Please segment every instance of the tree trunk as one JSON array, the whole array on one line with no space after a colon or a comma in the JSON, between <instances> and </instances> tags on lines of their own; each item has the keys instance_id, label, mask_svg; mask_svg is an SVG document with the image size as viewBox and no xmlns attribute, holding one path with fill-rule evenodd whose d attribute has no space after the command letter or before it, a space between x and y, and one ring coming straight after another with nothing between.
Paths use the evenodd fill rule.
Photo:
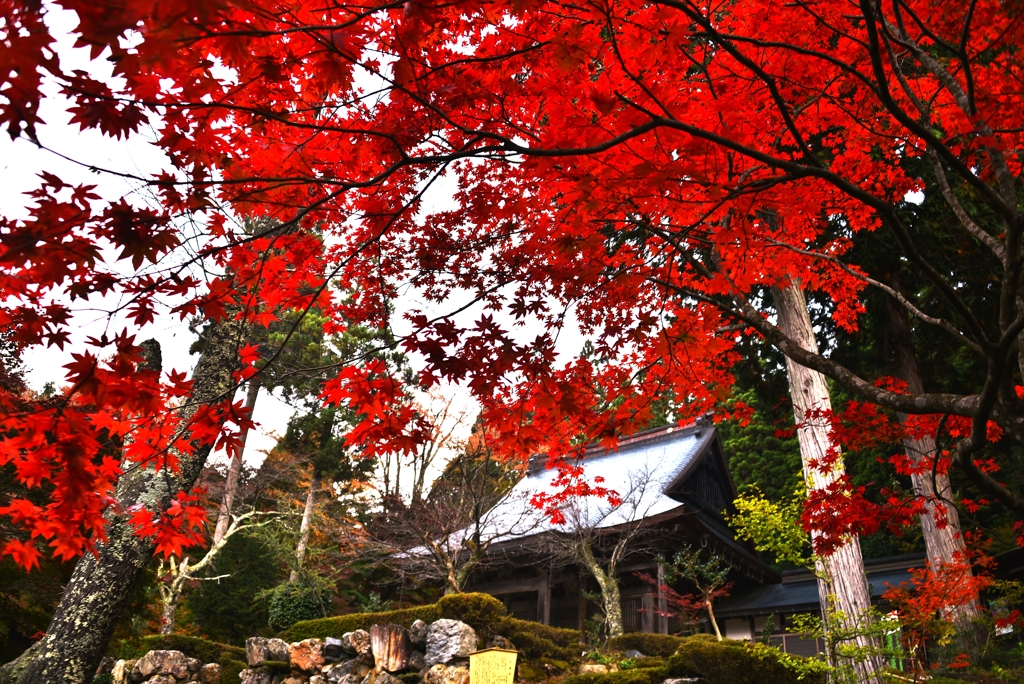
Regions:
<instances>
[{"instance_id":1,"label":"tree trunk","mask_svg":"<svg viewBox=\"0 0 1024 684\"><path fill-rule=\"evenodd\" d=\"M612 569L606 573L596 559L588 541L582 541L580 549L584 564L598 583L602 594L602 602L605 615L605 628L608 639L622 635L624 631L619 585Z\"/></svg>"},{"instance_id":2,"label":"tree trunk","mask_svg":"<svg viewBox=\"0 0 1024 684\"><path fill-rule=\"evenodd\" d=\"M254 511L236 517L218 542L212 543L202 558L192 565L190 557L184 557L180 564L175 565L173 556L170 560L169 568L170 580L166 585L159 585L163 604L162 615L161 634L172 634L175 626L176 611L186 582L195 577L196 573L210 565L225 546L229 538L234 534L248 527L241 525L241 522L255 515ZM159 575L163 575L163 563L161 563ZM206 579L217 579L224 576Z\"/></svg>"},{"instance_id":3,"label":"tree trunk","mask_svg":"<svg viewBox=\"0 0 1024 684\"><path fill-rule=\"evenodd\" d=\"M305 504L296 550L296 565L290 573L289 582L296 581L299 569L302 567L309 539L312 517L315 505L315 497L321 483L320 473L314 468Z\"/></svg>"},{"instance_id":4,"label":"tree trunk","mask_svg":"<svg viewBox=\"0 0 1024 684\"><path fill-rule=\"evenodd\" d=\"M90 682L135 585L153 557L154 541L136 535L125 514L111 514L107 531L108 539L96 545L96 555L85 553L78 562L44 636L17 659L0 669L0 683L33 684L69 684ZM233 390L232 371L237 367L237 349L244 340L245 324L228 318L206 330L207 343L193 375L194 383L191 395L180 417L190 419L198 406L230 396ZM174 474L164 469L157 477L151 468L131 468L119 479L116 495L122 511L139 504L153 508L165 506L178 489L189 491L198 478L211 448L202 446L191 456L180 456L180 473Z\"/></svg>"},{"instance_id":5,"label":"tree trunk","mask_svg":"<svg viewBox=\"0 0 1024 684\"><path fill-rule=\"evenodd\" d=\"M953 502L948 474L936 472L933 479L931 472L911 474L911 480L915 494L924 501L926 512L919 517L925 543L927 556L932 568L937 571L944 565L966 560L966 547L961 535L958 513ZM920 394L925 391L913 347L906 311L892 298L888 298L889 330L892 347L887 359L890 373L906 382L910 392ZM915 464L933 459L937 448L934 438L929 435L916 440L906 438L904 445L908 458ZM977 598L945 611L958 623L969 622L980 614ZM944 518L946 525L940 526L936 521ZM908 416L900 414L899 419L904 422Z\"/></svg>"},{"instance_id":6,"label":"tree trunk","mask_svg":"<svg viewBox=\"0 0 1024 684\"><path fill-rule=\"evenodd\" d=\"M712 601L710 598L706 598L706 604L711 624L718 641L722 641L723 639L716 618L714 614Z\"/></svg>"},{"instance_id":7,"label":"tree trunk","mask_svg":"<svg viewBox=\"0 0 1024 684\"><path fill-rule=\"evenodd\" d=\"M841 626L844 631L854 629L869 619L870 596L858 537L853 536L830 556L816 559L819 596L826 629L831 615L840 610L844 617ZM824 426L806 423L806 412L812 409L831 410L831 403L825 376L798 364L787 357L786 361L790 391L792 398L806 486L809 490L823 488L844 472L841 458L830 473L821 473L809 466L812 461L824 459L832 446ZM773 288L780 329L807 351L819 353L803 290L796 284L791 284L784 289ZM877 672L882 668L881 660L876 654L853 664L858 683L880 682ZM879 645L876 640L861 636L855 639L857 645L877 652Z\"/></svg>"},{"instance_id":8,"label":"tree trunk","mask_svg":"<svg viewBox=\"0 0 1024 684\"><path fill-rule=\"evenodd\" d=\"M162 608L161 615L162 619L160 633L165 635L173 634L175 628L176 612L184 583L190 574L189 561L187 557L182 560L181 564L175 566L172 556L170 567L171 580L167 587L161 587Z\"/></svg>"},{"instance_id":9,"label":"tree trunk","mask_svg":"<svg viewBox=\"0 0 1024 684\"><path fill-rule=\"evenodd\" d=\"M219 507L217 520L211 543L216 545L224 536L230 523L233 500L237 490L239 478L243 463L244 448L249 430L246 428L241 432L240 437L241 446L237 457L230 460L228 472L222 499ZM258 396L261 384L257 379L253 378L249 383L247 391L245 406L251 418Z\"/></svg>"}]
</instances>

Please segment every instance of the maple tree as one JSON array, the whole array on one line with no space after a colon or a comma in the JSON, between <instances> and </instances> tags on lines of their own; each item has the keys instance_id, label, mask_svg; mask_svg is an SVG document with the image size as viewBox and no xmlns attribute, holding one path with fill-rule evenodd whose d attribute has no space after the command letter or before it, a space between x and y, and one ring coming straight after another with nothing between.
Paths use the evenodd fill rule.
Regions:
<instances>
[{"instance_id":1,"label":"maple tree","mask_svg":"<svg viewBox=\"0 0 1024 684\"><path fill-rule=\"evenodd\" d=\"M730 567L723 557L712 553L706 559L701 557L701 552L688 545L674 554L670 563L665 563L663 557L658 563L664 567L665 582L660 582L647 574L637 573L638 577L646 583L654 586L665 597L666 609L658 610L657 614L682 620L685 629L691 627L699 610L706 610L714 632L720 642L723 638L712 607L716 599L729 596L732 582L727 581ZM696 594L683 594L673 588L681 579L696 588Z\"/></svg>"},{"instance_id":2,"label":"maple tree","mask_svg":"<svg viewBox=\"0 0 1024 684\"><path fill-rule=\"evenodd\" d=\"M136 177L159 195L155 207L102 201L92 189L43 172L26 219L3 219L0 322L20 346L68 343L73 300L119 293L129 325L143 328L165 313L264 327L291 311L320 310L329 336L353 321L386 328L399 288L412 286L436 304L465 291L482 313L466 325L451 312L409 314L403 346L426 360L420 382L462 381L479 400L499 453L512 458L546 450L554 465L588 441L605 443L647 424L659 399L671 392L683 419L719 405L728 394L738 337L759 335L796 363L821 373L863 402L907 415L907 429L937 435L949 448L910 467L957 470L988 496L1024 518L1023 495L1003 484L984 450L1000 434L1024 442L1019 339L1024 326L1021 290L1021 14L1017 3L976 0L960 5L932 0L692 3L685 0L561 3L536 0L452 3L160 2L1 1L0 119L11 135L46 144L40 113L45 81L58 83L76 125L120 138L152 120L168 169L154 177ZM54 487L49 506L14 500L1 510L33 535L6 541L2 552L32 565L41 538L63 558L102 547L118 471L135 462L171 471L219 444L236 450L245 412L230 400L229 386L251 378L258 349L236 334L229 377L218 392L198 395L183 376L142 369L138 348L129 332L94 338L73 353L64 404L27 413L10 393L3 397L5 436L0 461L16 463L23 482ZM978 359L986 372L961 392L934 392L872 378L792 339L773 321L770 288L796 285L817 294L839 327L856 328L865 287L884 291L921 325ZM416 449L425 431L386 363L344 364L323 389L325 401L348 405L361 419L348 436L373 455ZM859 235L883 230L927 293L900 290L845 258ZM62 66L44 17L52 6L75 11L77 43L112 63L115 77L105 80ZM134 510L139 529L171 550L190 540L187 485L147 515ZM949 240L937 247L896 209L908 194L928 188L943 196ZM559 331L575 320L607 363L560 359L554 350ZM824 544L853 531L831 506L860 498L818 497L808 515ZM988 274L990 307L974 307L963 299L961 273L974 268ZM424 200L440 178L457 186L447 209ZM275 220L252 234L234 226L231 215ZM103 440L121 439L124 457L99 457ZM586 480L572 475L566 491L587 494ZM526 342L515 328L529 324L543 331ZM331 294L331 282L356 295L344 302ZM185 264L166 258L189 246ZM838 476L834 490L849 493L848 480Z\"/></svg>"}]
</instances>

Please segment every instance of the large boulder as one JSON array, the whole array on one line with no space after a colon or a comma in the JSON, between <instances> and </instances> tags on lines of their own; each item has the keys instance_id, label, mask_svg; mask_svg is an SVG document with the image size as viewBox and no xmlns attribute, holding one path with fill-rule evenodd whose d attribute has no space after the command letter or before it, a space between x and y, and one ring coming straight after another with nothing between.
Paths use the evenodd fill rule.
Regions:
<instances>
[{"instance_id":1,"label":"large boulder","mask_svg":"<svg viewBox=\"0 0 1024 684\"><path fill-rule=\"evenodd\" d=\"M486 648L498 648L508 650L516 650L515 647L511 641L505 637L500 635L494 635L487 641Z\"/></svg>"},{"instance_id":2,"label":"large boulder","mask_svg":"<svg viewBox=\"0 0 1024 684\"><path fill-rule=\"evenodd\" d=\"M407 668L411 649L408 631L403 627L393 624L386 624L382 625L373 625L369 631L376 672L385 671L393 673L402 671Z\"/></svg>"},{"instance_id":3,"label":"large boulder","mask_svg":"<svg viewBox=\"0 0 1024 684\"><path fill-rule=\"evenodd\" d=\"M221 684L221 665L217 663L210 663L202 666L199 670L198 678L201 684Z\"/></svg>"},{"instance_id":4,"label":"large boulder","mask_svg":"<svg viewBox=\"0 0 1024 684\"><path fill-rule=\"evenodd\" d=\"M428 669L423 679L424 684L469 684L470 678L469 670L468 666L462 665L446 665L441 663L437 663Z\"/></svg>"},{"instance_id":5,"label":"large boulder","mask_svg":"<svg viewBox=\"0 0 1024 684\"><path fill-rule=\"evenodd\" d=\"M425 659L426 666L431 667L439 663L447 663L456 658L467 658L471 652L476 651L477 637L473 628L463 622L457 620L441 619L431 624L427 636Z\"/></svg>"},{"instance_id":6,"label":"large boulder","mask_svg":"<svg viewBox=\"0 0 1024 684\"><path fill-rule=\"evenodd\" d=\"M361 677L351 673L344 673L340 672L339 668L333 668L325 674L325 678L329 684L361 684L363 677Z\"/></svg>"},{"instance_id":7,"label":"large boulder","mask_svg":"<svg viewBox=\"0 0 1024 684\"><path fill-rule=\"evenodd\" d=\"M410 642L413 646L424 648L426 644L427 636L429 629L429 625L422 620L416 619L410 626L408 630Z\"/></svg>"},{"instance_id":8,"label":"large boulder","mask_svg":"<svg viewBox=\"0 0 1024 684\"><path fill-rule=\"evenodd\" d=\"M192 671L198 671L198 662L179 651L169 650L155 650L147 653L135 663L132 673L132 679L149 679L157 675L167 675L177 679L188 679L190 674L189 661L194 661L195 666Z\"/></svg>"},{"instance_id":9,"label":"large boulder","mask_svg":"<svg viewBox=\"0 0 1024 684\"><path fill-rule=\"evenodd\" d=\"M166 674L157 674L146 680L146 684L178 684L178 680L174 676Z\"/></svg>"},{"instance_id":10,"label":"large boulder","mask_svg":"<svg viewBox=\"0 0 1024 684\"><path fill-rule=\"evenodd\" d=\"M274 676L270 669L265 667L259 667L242 670L239 674L239 680L240 684L274 684Z\"/></svg>"},{"instance_id":11,"label":"large boulder","mask_svg":"<svg viewBox=\"0 0 1024 684\"><path fill-rule=\"evenodd\" d=\"M318 639L309 639L293 643L289 647L289 661L291 666L306 673L318 673L325 663L324 651L325 643Z\"/></svg>"},{"instance_id":12,"label":"large boulder","mask_svg":"<svg viewBox=\"0 0 1024 684\"><path fill-rule=\"evenodd\" d=\"M343 677L351 676L357 679L355 684L359 684L369 671L373 670L373 663L372 656L359 656L353 659L333 666L328 669L326 673L329 679L332 683L337 684Z\"/></svg>"},{"instance_id":13,"label":"large boulder","mask_svg":"<svg viewBox=\"0 0 1024 684\"><path fill-rule=\"evenodd\" d=\"M249 668L258 668L268 661L289 662L289 644L281 639L274 638L252 637L246 640L246 658Z\"/></svg>"},{"instance_id":14,"label":"large boulder","mask_svg":"<svg viewBox=\"0 0 1024 684\"><path fill-rule=\"evenodd\" d=\"M350 653L356 655L370 655L372 652L372 647L370 635L366 630L356 630L352 632L345 633L341 638L343 648Z\"/></svg>"},{"instance_id":15,"label":"large boulder","mask_svg":"<svg viewBox=\"0 0 1024 684\"><path fill-rule=\"evenodd\" d=\"M136 660L117 660L113 666L111 672L111 679L113 684L128 684L130 680L130 674L133 670Z\"/></svg>"}]
</instances>

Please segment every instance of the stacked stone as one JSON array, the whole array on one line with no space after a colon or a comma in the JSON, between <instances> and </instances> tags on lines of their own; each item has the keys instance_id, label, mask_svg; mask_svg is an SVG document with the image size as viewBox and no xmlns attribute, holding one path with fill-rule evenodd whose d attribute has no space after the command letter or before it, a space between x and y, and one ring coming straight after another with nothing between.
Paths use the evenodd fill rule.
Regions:
<instances>
[{"instance_id":1,"label":"stacked stone","mask_svg":"<svg viewBox=\"0 0 1024 684\"><path fill-rule=\"evenodd\" d=\"M186 682L194 682L202 684L221 684L221 667L218 663L205 664L178 651L170 650L156 650L148 653L138 660L118 660L114 665L111 672L113 684L180 684Z\"/></svg>"},{"instance_id":2,"label":"stacked stone","mask_svg":"<svg viewBox=\"0 0 1024 684\"><path fill-rule=\"evenodd\" d=\"M460 621L441 619L429 625L417 619L408 629L395 625L375 625L370 632L358 630L344 634L341 638L342 657L335 662L326 662L324 641L312 639L288 644L281 639L251 638L246 642L247 669L240 674L241 684L400 684L396 675L417 672L425 684L469 684L469 654L477 649L477 635L470 626Z\"/></svg>"}]
</instances>

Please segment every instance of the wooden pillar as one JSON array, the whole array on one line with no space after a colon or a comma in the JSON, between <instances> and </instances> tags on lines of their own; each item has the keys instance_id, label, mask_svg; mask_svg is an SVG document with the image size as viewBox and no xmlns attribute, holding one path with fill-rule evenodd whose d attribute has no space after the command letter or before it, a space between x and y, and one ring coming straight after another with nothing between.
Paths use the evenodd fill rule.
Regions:
<instances>
[{"instance_id":1,"label":"wooden pillar","mask_svg":"<svg viewBox=\"0 0 1024 684\"><path fill-rule=\"evenodd\" d=\"M642 597L641 624L641 632L650 633L655 631L655 609L656 601L655 594L649 592L645 592Z\"/></svg>"},{"instance_id":2,"label":"wooden pillar","mask_svg":"<svg viewBox=\"0 0 1024 684\"><path fill-rule=\"evenodd\" d=\"M546 625L550 625L550 596L551 592L549 576L546 574L538 579L537 589L538 593L537 616L538 621Z\"/></svg>"},{"instance_id":3,"label":"wooden pillar","mask_svg":"<svg viewBox=\"0 0 1024 684\"><path fill-rule=\"evenodd\" d=\"M657 604L659 613L658 620L658 634L669 634L668 624L667 607L667 599L662 588L665 584L665 570L663 565L659 563L657 566L657 579L658 589Z\"/></svg>"}]
</instances>

